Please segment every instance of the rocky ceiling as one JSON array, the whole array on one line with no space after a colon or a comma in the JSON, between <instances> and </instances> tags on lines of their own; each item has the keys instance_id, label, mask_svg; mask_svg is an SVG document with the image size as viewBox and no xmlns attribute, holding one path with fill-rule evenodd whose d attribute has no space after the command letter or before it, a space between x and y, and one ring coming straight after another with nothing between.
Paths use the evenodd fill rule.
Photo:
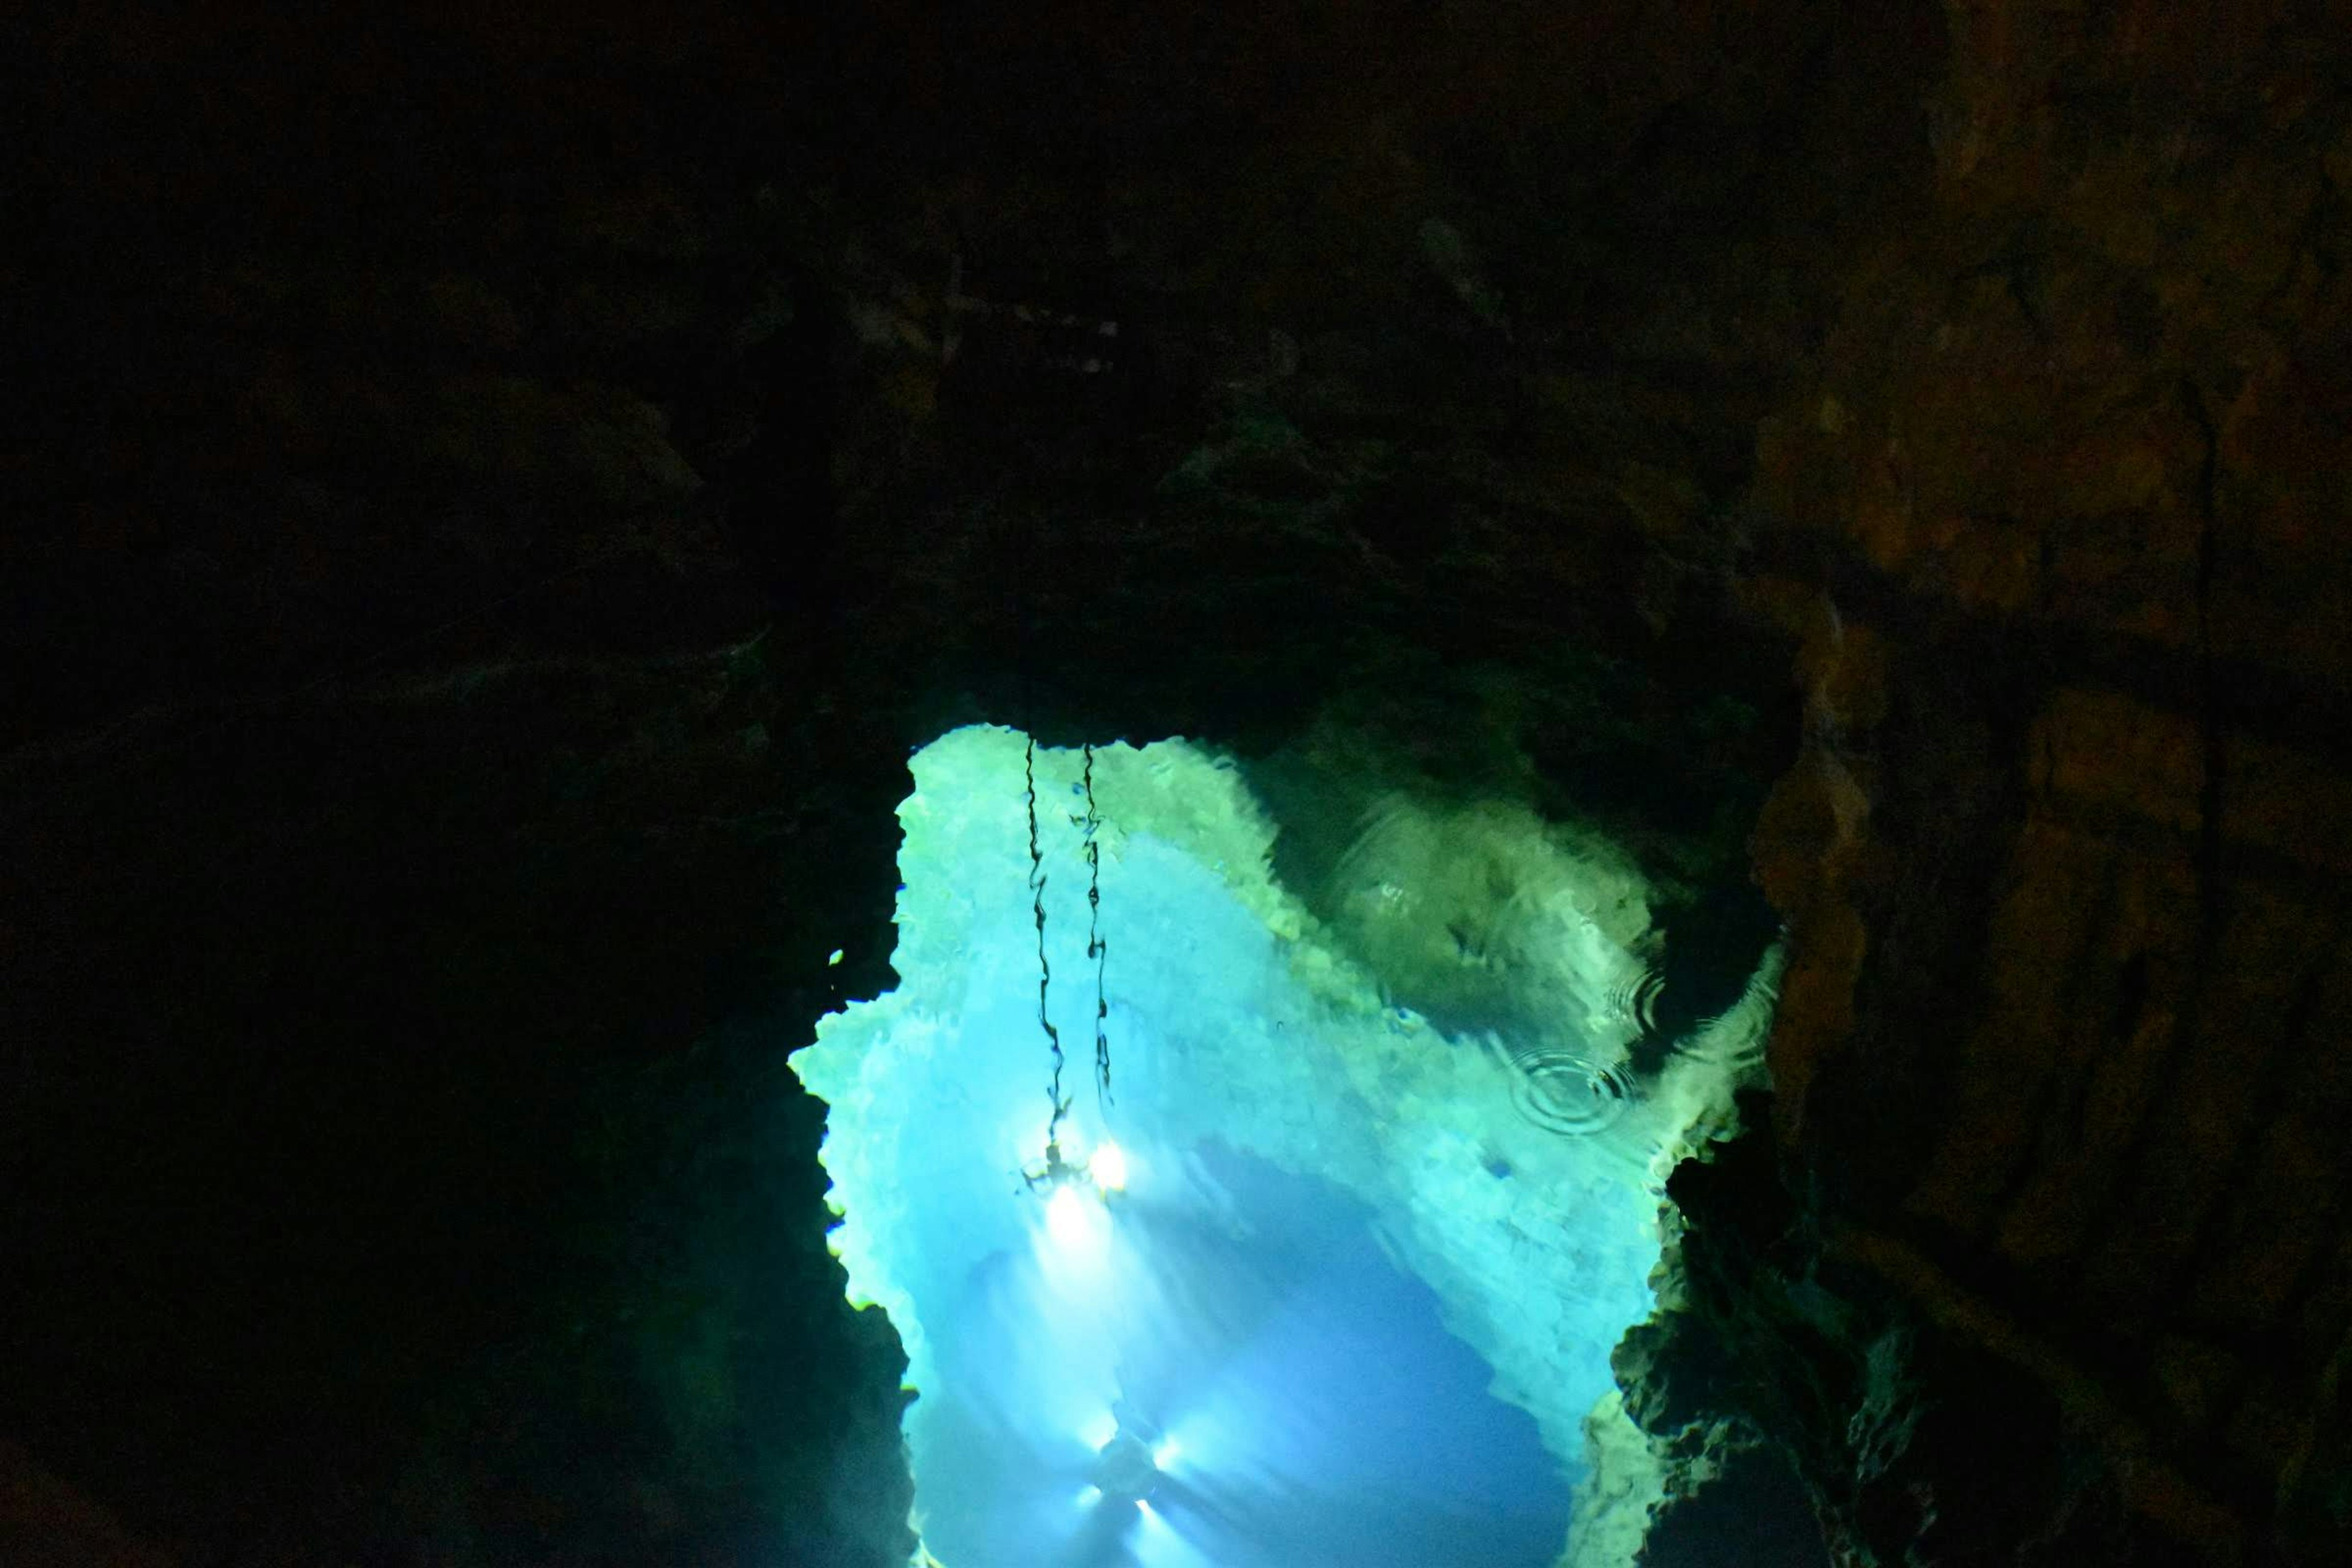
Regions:
<instances>
[{"instance_id":1,"label":"rocky ceiling","mask_svg":"<svg viewBox=\"0 0 2352 1568\"><path fill-rule=\"evenodd\" d=\"M896 1342L841 1302L814 1154L820 1116L781 1066L820 1010L887 986L894 821L908 747L979 716L1068 739L1190 733L1252 752L1345 710L1442 769L1484 735L1664 866L1759 887L1791 933L1769 1097L1716 1162L1685 1167L1669 1309L1619 1351L1630 1409L1698 1489L1654 1526L1645 1563L1721 1562L1763 1455L1782 1456L1840 1563L2340 1562L2352 1524L2345 879L2352 874L2352 563L2339 540L2352 486L2352 14L2311 3L1300 4L1001 7L970 19L877 0L815 20L744 6L83 7L11 26L0 646L6 649L0 904L0 1539L24 1562L893 1564L905 1552Z\"/></svg>"}]
</instances>

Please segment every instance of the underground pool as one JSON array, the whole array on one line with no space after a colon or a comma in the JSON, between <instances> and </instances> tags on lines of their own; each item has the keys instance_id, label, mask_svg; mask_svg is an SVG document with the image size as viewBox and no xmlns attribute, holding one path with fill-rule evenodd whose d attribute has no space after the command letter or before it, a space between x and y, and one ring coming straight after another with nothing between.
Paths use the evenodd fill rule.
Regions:
<instances>
[{"instance_id":1,"label":"underground pool","mask_svg":"<svg viewBox=\"0 0 2352 1568\"><path fill-rule=\"evenodd\" d=\"M1328 1560L1363 1568L1537 1568L1622 1551L1601 1516L1640 1505L1638 1478L1601 1474L1630 1450L1609 1363L1613 1344L1652 1309L1665 1170L1727 1120L1732 1092L1755 1074L1778 953L1764 952L1740 998L1658 1063L1632 1067L1654 943L1652 888L1631 857L1596 833L1542 820L1510 801L1384 798L1317 889L1286 887L1274 873L1277 824L1231 759L1183 742L1055 750L1008 729L971 726L921 750L904 806L897 989L825 1017L793 1067L829 1109L824 1156L852 1300L887 1310L909 1355L907 1436L923 1553L946 1568L1288 1568Z\"/></svg>"}]
</instances>

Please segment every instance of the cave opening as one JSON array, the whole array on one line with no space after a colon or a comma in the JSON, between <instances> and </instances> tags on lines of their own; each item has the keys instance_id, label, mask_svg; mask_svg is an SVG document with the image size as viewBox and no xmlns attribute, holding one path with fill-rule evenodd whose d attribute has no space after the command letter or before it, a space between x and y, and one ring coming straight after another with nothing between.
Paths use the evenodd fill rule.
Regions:
<instances>
[{"instance_id":1,"label":"cave opening","mask_svg":"<svg viewBox=\"0 0 2352 1568\"><path fill-rule=\"evenodd\" d=\"M1328 1556L1363 1565L1545 1564L1600 1545L1602 1518L1646 1484L1610 1365L1618 1338L1650 1313L1673 1164L1729 1124L1734 1092L1757 1080L1780 956L1769 944L1712 980L1728 1004L1658 1047L1665 888L1607 834L1487 790L1371 786L1328 749L1244 763L1191 741L1055 749L1005 727L968 725L919 751L903 805L896 989L824 1017L793 1068L830 1110L824 1153L851 1300L885 1308L908 1354L907 1437L922 1548L948 1568L1205 1563L1274 1568ZM1087 1061L1099 1023L1108 1060Z\"/></svg>"}]
</instances>

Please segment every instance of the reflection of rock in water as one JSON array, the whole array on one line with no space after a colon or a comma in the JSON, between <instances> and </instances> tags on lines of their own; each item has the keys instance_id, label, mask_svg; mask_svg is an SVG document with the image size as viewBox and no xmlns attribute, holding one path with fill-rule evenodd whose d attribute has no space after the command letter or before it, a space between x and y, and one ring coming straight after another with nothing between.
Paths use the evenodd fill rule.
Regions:
<instances>
[{"instance_id":1,"label":"reflection of rock in water","mask_svg":"<svg viewBox=\"0 0 2352 1568\"><path fill-rule=\"evenodd\" d=\"M1627 857L1601 842L1547 823L1524 805L1495 801L1440 805L1391 791L1364 810L1345 847L1321 869L1314 906L1332 930L1377 978L1390 999L1427 1017L1445 1033L1547 1033L1564 1024L1591 1037L1622 1038L1637 1032L1615 1009L1614 994L1635 988L1651 936L1647 884Z\"/></svg>"},{"instance_id":2,"label":"reflection of rock in water","mask_svg":"<svg viewBox=\"0 0 2352 1568\"><path fill-rule=\"evenodd\" d=\"M1597 1063L1565 1047L1550 1045L1512 1047L1491 1036L1487 1045L1504 1063L1514 1107L1531 1123L1562 1135L1580 1136L1600 1132L1615 1123L1627 1108L1633 1089L1623 1069Z\"/></svg>"},{"instance_id":3,"label":"reflection of rock in water","mask_svg":"<svg viewBox=\"0 0 2352 1568\"><path fill-rule=\"evenodd\" d=\"M1505 794L1479 798L1404 784L1398 770L1356 757L1298 759L1256 771L1256 782L1282 820L1273 861L1279 879L1316 915L1325 937L1364 968L1386 1003L1418 1016L1465 1049L1493 1049L1525 1119L1560 1134L1580 1135L1612 1126L1740 996L1758 959L1778 934L1777 916L1757 890L1745 887L1698 889L1646 872L1628 850L1590 826L1552 819Z\"/></svg>"},{"instance_id":4,"label":"reflection of rock in water","mask_svg":"<svg viewBox=\"0 0 2352 1568\"><path fill-rule=\"evenodd\" d=\"M1657 1004L1664 989L1665 977L1663 968L1650 967L1611 990L1609 1000L1612 1008L1643 1035L1654 1033L1658 1026Z\"/></svg>"}]
</instances>

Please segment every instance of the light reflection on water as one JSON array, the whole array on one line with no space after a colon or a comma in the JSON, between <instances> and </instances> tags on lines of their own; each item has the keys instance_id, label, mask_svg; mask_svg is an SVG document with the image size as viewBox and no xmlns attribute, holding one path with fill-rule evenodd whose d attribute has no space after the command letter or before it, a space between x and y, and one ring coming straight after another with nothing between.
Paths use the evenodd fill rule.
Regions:
<instances>
[{"instance_id":1,"label":"light reflection on water","mask_svg":"<svg viewBox=\"0 0 2352 1568\"><path fill-rule=\"evenodd\" d=\"M1048 1201L1021 1182L1044 1150L1047 1105L1018 735L971 730L925 748L906 808L897 991L827 1019L794 1067L830 1106L826 1146L852 1298L887 1305L922 1394L905 1422L926 1543L949 1568L1497 1568L1553 1563L1565 1539L1586 1416L1612 1387L1610 1346L1647 1312L1657 1249L1657 1161L1727 1089L1769 1005L1706 1050L1634 1080L1626 1056L1659 1014L1647 916L1634 873L1584 840L1555 840L1523 810L1382 807L1340 842L1321 916L1270 879L1270 833L1231 769L1180 743L1097 752L1107 829L1101 884L1118 1103L1097 1104L1076 1050L1065 1156L1082 1166L1113 1132L1130 1155L1128 1191L1108 1208L1082 1189ZM1076 810L1040 814L1053 1007L1066 1042L1085 1041L1096 1020ZM1145 1494L1105 1467L1123 1412L1133 1448L1173 1449ZM1068 791L1076 759L1038 751L1041 797Z\"/></svg>"},{"instance_id":2,"label":"light reflection on water","mask_svg":"<svg viewBox=\"0 0 2352 1568\"><path fill-rule=\"evenodd\" d=\"M1566 1533L1568 1487L1526 1413L1489 1395L1490 1367L1443 1327L1434 1294L1396 1268L1375 1237L1371 1212L1324 1184L1214 1144L1190 1153L1138 1150L1131 1190L1108 1203L1085 1195L1100 1226L1056 1230L1039 1213L1029 1247L993 1254L970 1274L962 1300L928 1312L939 1388L917 1429L927 1544L951 1568L1165 1568L1194 1561L1224 1568L1288 1568L1331 1560L1369 1568L1506 1568L1549 1563ZM1148 1504L1103 1497L1095 1485L1102 1446L1119 1429L1116 1408L1163 1458Z\"/></svg>"}]
</instances>

